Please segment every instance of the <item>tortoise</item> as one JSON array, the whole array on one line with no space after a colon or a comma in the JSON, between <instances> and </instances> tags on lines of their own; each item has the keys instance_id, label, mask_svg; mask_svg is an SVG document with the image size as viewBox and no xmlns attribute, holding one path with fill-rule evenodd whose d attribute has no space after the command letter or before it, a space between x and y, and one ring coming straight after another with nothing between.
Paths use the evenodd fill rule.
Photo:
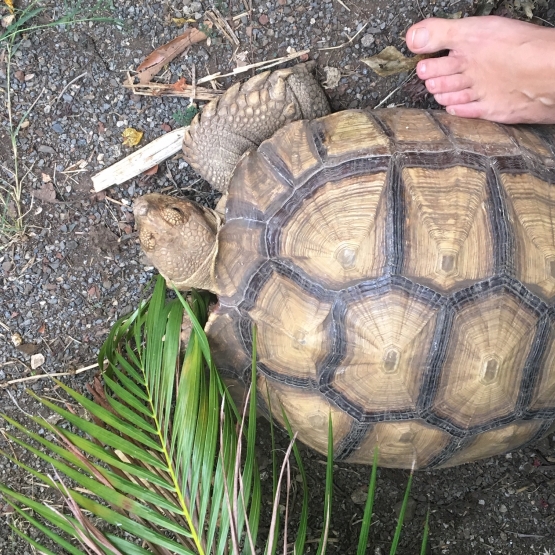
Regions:
<instances>
[{"instance_id":1,"label":"tortoise","mask_svg":"<svg viewBox=\"0 0 555 555\"><path fill-rule=\"evenodd\" d=\"M217 367L229 377L229 383L249 382L254 324L257 328L257 384L262 405L268 390L274 419L283 425L282 406L301 441L324 454L327 448L329 416L333 422L335 459L370 464L377 444L380 466L406 468L448 467L511 451L549 432L555 418L555 126L511 126L453 117L442 111L408 109L350 110L329 114L325 97L307 68L263 74L231 89L197 116L184 140L185 158L224 193L225 216L189 201L154 194L137 199L134 210L142 248L164 277L181 289L200 288L215 292L219 300L205 327ZM291 77L312 100L305 113L289 81ZM263 122L268 139L258 132ZM254 128L255 141L244 133Z\"/></svg>"}]
</instances>

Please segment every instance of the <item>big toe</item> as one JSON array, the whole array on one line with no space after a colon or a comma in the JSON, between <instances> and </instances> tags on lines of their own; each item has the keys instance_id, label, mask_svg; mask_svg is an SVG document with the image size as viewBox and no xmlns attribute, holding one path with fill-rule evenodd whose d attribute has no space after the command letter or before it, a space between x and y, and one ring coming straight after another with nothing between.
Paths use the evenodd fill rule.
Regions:
<instances>
[{"instance_id":1,"label":"big toe","mask_svg":"<svg viewBox=\"0 0 555 555\"><path fill-rule=\"evenodd\" d=\"M415 53L432 53L444 50L451 49L456 39L454 37L456 30L455 21L437 18L430 18L415 24L409 28L406 34L406 43L410 50Z\"/></svg>"}]
</instances>

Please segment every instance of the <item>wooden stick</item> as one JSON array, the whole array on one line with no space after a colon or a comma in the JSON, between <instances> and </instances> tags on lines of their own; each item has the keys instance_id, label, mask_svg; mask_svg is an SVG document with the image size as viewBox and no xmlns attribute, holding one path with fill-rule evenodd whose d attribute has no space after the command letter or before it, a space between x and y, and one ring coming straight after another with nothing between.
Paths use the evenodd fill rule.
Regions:
<instances>
[{"instance_id":1,"label":"wooden stick","mask_svg":"<svg viewBox=\"0 0 555 555\"><path fill-rule=\"evenodd\" d=\"M183 138L188 127L181 127L160 137L116 163L100 172L92 177L93 185L96 192L103 190L113 185L122 183L140 174L175 154L181 150Z\"/></svg>"}]
</instances>

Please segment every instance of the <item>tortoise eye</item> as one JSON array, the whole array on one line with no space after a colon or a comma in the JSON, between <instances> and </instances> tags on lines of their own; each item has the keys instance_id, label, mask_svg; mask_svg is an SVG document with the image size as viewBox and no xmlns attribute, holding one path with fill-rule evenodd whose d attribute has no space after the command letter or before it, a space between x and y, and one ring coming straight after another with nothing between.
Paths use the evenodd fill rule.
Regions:
<instances>
[{"instance_id":1,"label":"tortoise eye","mask_svg":"<svg viewBox=\"0 0 555 555\"><path fill-rule=\"evenodd\" d=\"M163 218L169 223L174 226L178 225L182 225L182 224L187 222L188 218L182 209L177 207L166 208L163 212Z\"/></svg>"}]
</instances>

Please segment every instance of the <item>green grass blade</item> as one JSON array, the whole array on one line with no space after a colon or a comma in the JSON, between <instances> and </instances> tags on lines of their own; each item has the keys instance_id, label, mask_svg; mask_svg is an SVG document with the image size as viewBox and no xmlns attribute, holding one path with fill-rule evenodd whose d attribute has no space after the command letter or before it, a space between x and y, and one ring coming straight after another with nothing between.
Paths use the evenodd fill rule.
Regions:
<instances>
[{"instance_id":1,"label":"green grass blade","mask_svg":"<svg viewBox=\"0 0 555 555\"><path fill-rule=\"evenodd\" d=\"M395 555L396 553L401 534L404 517L409 498L412 482L413 476L413 472L411 471L406 487L403 501L399 515L393 541L391 547L390 551L390 555Z\"/></svg>"},{"instance_id":2,"label":"green grass blade","mask_svg":"<svg viewBox=\"0 0 555 555\"><path fill-rule=\"evenodd\" d=\"M420 555L426 555L427 551L427 544L429 533L429 516L430 512L428 508L424 525L424 530L422 542L421 546Z\"/></svg>"},{"instance_id":3,"label":"green grass blade","mask_svg":"<svg viewBox=\"0 0 555 555\"><path fill-rule=\"evenodd\" d=\"M299 524L294 549L294 553L298 555L304 554L304 549L306 538L308 523L308 514L309 496L308 483L305 469L303 464L301 455L296 442L293 445L293 451L298 468L301 476L303 491L303 497L301 509L301 513L299 519ZM285 426L291 440L293 440L294 435L287 415L282 406L282 415L284 420Z\"/></svg>"},{"instance_id":4,"label":"green grass blade","mask_svg":"<svg viewBox=\"0 0 555 555\"><path fill-rule=\"evenodd\" d=\"M328 420L328 449L327 454L326 477L324 504L324 513L323 528L317 552L317 555L324 555L326 550L331 518L331 512L333 496L333 428L331 414L330 412Z\"/></svg>"},{"instance_id":5,"label":"green grass blade","mask_svg":"<svg viewBox=\"0 0 555 555\"><path fill-rule=\"evenodd\" d=\"M249 401L249 409L246 446L247 450L245 460L245 468L243 474L243 480L245 503L247 509L249 497L250 499L250 506L248 520L248 527L249 541L245 541L245 553L253 555L250 542L256 546L261 507L261 495L260 476L258 470L255 452L256 438L257 410L257 330L255 325L253 328L253 334L251 368L251 387Z\"/></svg>"},{"instance_id":6,"label":"green grass blade","mask_svg":"<svg viewBox=\"0 0 555 555\"><path fill-rule=\"evenodd\" d=\"M275 440L275 433L272 415L273 414L270 394L267 386L266 389L266 398L268 405L268 413L270 416L269 420L270 424L270 432L272 455L272 495L274 499L278 493L278 476L279 478L277 455ZM277 549L277 540L279 536L281 520L279 511L276 517L273 545L266 545L266 553L275 554ZM285 414L283 408L282 406L282 414ZM285 415L284 419L287 423L287 418ZM290 435L291 442L294 438Z\"/></svg>"},{"instance_id":7,"label":"green grass blade","mask_svg":"<svg viewBox=\"0 0 555 555\"><path fill-rule=\"evenodd\" d=\"M357 555L365 555L367 546L369 532L371 524L373 507L375 496L378 462L378 446L375 447L371 474L365 507L358 544Z\"/></svg>"}]
</instances>

